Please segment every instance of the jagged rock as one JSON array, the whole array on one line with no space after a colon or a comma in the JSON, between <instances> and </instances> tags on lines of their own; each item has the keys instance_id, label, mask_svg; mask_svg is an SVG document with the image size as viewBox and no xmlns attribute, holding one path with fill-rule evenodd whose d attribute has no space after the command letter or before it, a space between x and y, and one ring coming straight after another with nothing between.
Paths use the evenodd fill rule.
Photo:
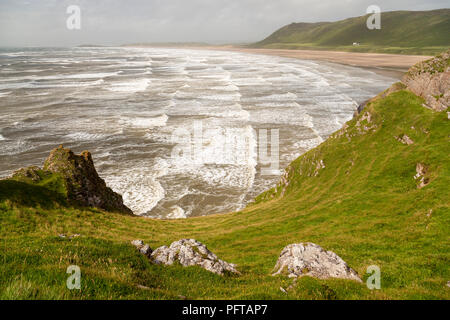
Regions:
<instances>
[{"instance_id":1,"label":"jagged rock","mask_svg":"<svg viewBox=\"0 0 450 320\"><path fill-rule=\"evenodd\" d=\"M427 171L425 164L419 163L416 166L416 174L414 177L414 179L419 181L419 183L417 187L420 189L424 187L429 184L429 179L426 177Z\"/></svg>"},{"instance_id":2,"label":"jagged rock","mask_svg":"<svg viewBox=\"0 0 450 320\"><path fill-rule=\"evenodd\" d=\"M368 131L376 128L377 126L372 121L372 117L371 113L366 111L357 121L355 125L355 126L360 134L363 134Z\"/></svg>"},{"instance_id":3,"label":"jagged rock","mask_svg":"<svg viewBox=\"0 0 450 320\"><path fill-rule=\"evenodd\" d=\"M414 142L411 138L404 134L397 137L396 136L397 141L398 141L406 145L410 145L414 143Z\"/></svg>"},{"instance_id":4,"label":"jagged rock","mask_svg":"<svg viewBox=\"0 0 450 320\"><path fill-rule=\"evenodd\" d=\"M141 240L135 240L131 241L131 244L137 248L140 252L140 253L145 255L149 257L152 253L153 252L149 245L143 244L145 243Z\"/></svg>"},{"instance_id":5,"label":"jagged rock","mask_svg":"<svg viewBox=\"0 0 450 320\"><path fill-rule=\"evenodd\" d=\"M276 275L286 273L290 277L297 277L308 276L315 277L320 279L335 278L354 280L361 282L362 281L356 272L345 263L338 255L331 251L326 251L318 245L313 243L299 243L286 246L282 251L275 266L273 275Z\"/></svg>"},{"instance_id":6,"label":"jagged rock","mask_svg":"<svg viewBox=\"0 0 450 320\"><path fill-rule=\"evenodd\" d=\"M12 177L13 179L17 179L19 180L25 178L25 179L29 179L33 182L38 182L42 180L42 178L40 174L39 174L41 170L39 167L35 166L30 166L32 167L24 168L20 169L14 172L13 173Z\"/></svg>"},{"instance_id":7,"label":"jagged rock","mask_svg":"<svg viewBox=\"0 0 450 320\"><path fill-rule=\"evenodd\" d=\"M95 207L111 211L116 211L129 214L133 214L131 210L123 204L122 196L116 193L106 186L105 181L99 177L94 165L90 152L86 151L82 152L81 155L75 155L71 150L63 148L62 145L52 151L44 163L43 171L59 174L64 180L67 191L67 197L81 205Z\"/></svg>"},{"instance_id":8,"label":"jagged rock","mask_svg":"<svg viewBox=\"0 0 450 320\"><path fill-rule=\"evenodd\" d=\"M205 245L194 239L182 239L172 243L169 247L165 246L160 247L153 251L141 240L133 240L131 243L143 254L149 257L150 261L155 264L171 265L178 261L183 266L199 266L211 272L221 275L228 273L240 274L235 265L219 259L216 255L209 251Z\"/></svg>"},{"instance_id":9,"label":"jagged rock","mask_svg":"<svg viewBox=\"0 0 450 320\"><path fill-rule=\"evenodd\" d=\"M402 80L409 90L425 99L425 107L429 108L436 111L442 111L447 109L450 103L450 49L445 52L427 61L421 62L410 68L410 69L405 75Z\"/></svg>"}]
</instances>

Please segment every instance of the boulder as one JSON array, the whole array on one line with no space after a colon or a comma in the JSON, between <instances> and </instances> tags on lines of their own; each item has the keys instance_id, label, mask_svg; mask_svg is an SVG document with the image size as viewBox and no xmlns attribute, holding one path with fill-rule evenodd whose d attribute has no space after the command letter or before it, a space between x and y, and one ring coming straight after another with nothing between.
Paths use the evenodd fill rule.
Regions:
<instances>
[{"instance_id":1,"label":"boulder","mask_svg":"<svg viewBox=\"0 0 450 320\"><path fill-rule=\"evenodd\" d=\"M286 246L282 251L275 266L273 275L286 274L290 277L296 277L309 276L321 279L336 278L353 280L361 282L362 281L356 272L351 268L338 255L331 251L326 251L318 245L313 243L299 243Z\"/></svg>"},{"instance_id":2,"label":"boulder","mask_svg":"<svg viewBox=\"0 0 450 320\"><path fill-rule=\"evenodd\" d=\"M142 240L134 240L131 242L140 252L148 257L152 263L157 264L172 265L176 262L180 263L183 266L198 266L216 274L223 275L227 273L240 274L235 265L221 260L214 254L202 243L194 239L182 239L172 243L169 247L165 246L162 246L153 251L148 246L144 244Z\"/></svg>"}]
</instances>

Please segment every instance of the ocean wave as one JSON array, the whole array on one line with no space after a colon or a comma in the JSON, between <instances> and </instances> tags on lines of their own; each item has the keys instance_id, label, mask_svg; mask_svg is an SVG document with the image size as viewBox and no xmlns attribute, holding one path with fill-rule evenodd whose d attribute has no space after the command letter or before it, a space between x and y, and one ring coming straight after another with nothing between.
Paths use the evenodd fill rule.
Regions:
<instances>
[{"instance_id":1,"label":"ocean wave","mask_svg":"<svg viewBox=\"0 0 450 320\"><path fill-rule=\"evenodd\" d=\"M149 79L139 79L137 80L132 80L124 82L119 82L111 84L107 89L108 90L113 92L128 93L132 93L141 92L146 90L150 84L151 80Z\"/></svg>"},{"instance_id":2,"label":"ocean wave","mask_svg":"<svg viewBox=\"0 0 450 320\"><path fill-rule=\"evenodd\" d=\"M186 213L181 207L177 206L173 206L171 209L173 210L165 217L168 219L182 219L187 218L187 214Z\"/></svg>"},{"instance_id":3,"label":"ocean wave","mask_svg":"<svg viewBox=\"0 0 450 320\"><path fill-rule=\"evenodd\" d=\"M137 215L143 215L152 210L165 195L165 191L157 179L159 176L150 170L147 171L139 168L135 168L131 170L123 171L118 175L116 172L107 174L105 178L106 183L116 192L122 195L124 203L127 206Z\"/></svg>"},{"instance_id":4,"label":"ocean wave","mask_svg":"<svg viewBox=\"0 0 450 320\"><path fill-rule=\"evenodd\" d=\"M159 127L166 126L167 122L169 118L166 114L162 114L162 115L155 117L123 117L119 120L119 124L137 128L146 128Z\"/></svg>"},{"instance_id":5,"label":"ocean wave","mask_svg":"<svg viewBox=\"0 0 450 320\"><path fill-rule=\"evenodd\" d=\"M65 135L64 138L67 139L77 141L88 141L99 140L103 140L109 136L105 134L94 133L82 132L75 132Z\"/></svg>"}]
</instances>

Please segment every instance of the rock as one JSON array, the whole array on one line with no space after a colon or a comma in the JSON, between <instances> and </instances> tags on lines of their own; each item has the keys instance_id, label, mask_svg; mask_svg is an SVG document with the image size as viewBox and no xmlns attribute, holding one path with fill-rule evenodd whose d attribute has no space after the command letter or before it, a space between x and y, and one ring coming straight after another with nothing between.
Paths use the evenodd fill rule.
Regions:
<instances>
[{"instance_id":1,"label":"rock","mask_svg":"<svg viewBox=\"0 0 450 320\"><path fill-rule=\"evenodd\" d=\"M410 91L426 100L424 106L436 111L442 111L447 109L450 103L450 49L445 52L427 61L421 62L410 68L408 72L403 77L402 81Z\"/></svg>"},{"instance_id":2,"label":"rock","mask_svg":"<svg viewBox=\"0 0 450 320\"><path fill-rule=\"evenodd\" d=\"M296 277L309 276L321 279L336 278L347 279L362 282L362 281L356 272L351 268L337 255L331 251L326 251L318 245L313 243L299 243L286 246L282 251L275 266L273 275L285 273L290 277Z\"/></svg>"},{"instance_id":3,"label":"rock","mask_svg":"<svg viewBox=\"0 0 450 320\"><path fill-rule=\"evenodd\" d=\"M324 164L323 160L318 160L315 164L314 174L312 175L317 176L318 176L320 170L325 168L325 164Z\"/></svg>"},{"instance_id":4,"label":"rock","mask_svg":"<svg viewBox=\"0 0 450 320\"><path fill-rule=\"evenodd\" d=\"M140 253L145 255L149 257L152 253L153 252L149 245L143 244L145 243L141 240L135 240L131 241L131 244L137 248L140 252Z\"/></svg>"},{"instance_id":5,"label":"rock","mask_svg":"<svg viewBox=\"0 0 450 320\"><path fill-rule=\"evenodd\" d=\"M70 236L68 236L65 234L58 234L58 237L62 238L66 238L71 239L76 238L82 236L79 234L74 234Z\"/></svg>"},{"instance_id":6,"label":"rock","mask_svg":"<svg viewBox=\"0 0 450 320\"><path fill-rule=\"evenodd\" d=\"M153 251L140 240L135 240L131 242L141 253L149 257L150 261L155 264L173 265L176 261L183 266L199 266L209 271L223 276L226 273L240 274L235 265L219 259L216 255L209 251L205 245L194 239L182 239L172 243L169 247L165 246L162 246Z\"/></svg>"},{"instance_id":7,"label":"rock","mask_svg":"<svg viewBox=\"0 0 450 320\"><path fill-rule=\"evenodd\" d=\"M31 167L19 169L13 173L12 178L18 180L24 179L29 179L33 182L38 182L42 180L40 173L42 171L39 167L35 166L31 166Z\"/></svg>"},{"instance_id":8,"label":"rock","mask_svg":"<svg viewBox=\"0 0 450 320\"><path fill-rule=\"evenodd\" d=\"M75 155L71 150L63 148L62 145L52 151L44 163L43 170L60 175L64 180L67 191L67 198L83 206L88 206L95 207L110 211L115 211L123 213L132 214L131 210L123 204L122 196L114 192L108 187L103 179L99 177L94 165L91 154L87 151L82 152L81 155Z\"/></svg>"},{"instance_id":9,"label":"rock","mask_svg":"<svg viewBox=\"0 0 450 320\"><path fill-rule=\"evenodd\" d=\"M419 183L417 187L420 189L424 187L429 184L429 180L426 176L427 172L426 166L425 165L421 163L417 163L416 168L416 174L414 177L414 179L419 181Z\"/></svg>"},{"instance_id":10,"label":"rock","mask_svg":"<svg viewBox=\"0 0 450 320\"><path fill-rule=\"evenodd\" d=\"M150 290L151 288L150 287L138 284L137 283L136 287L143 290Z\"/></svg>"},{"instance_id":11,"label":"rock","mask_svg":"<svg viewBox=\"0 0 450 320\"><path fill-rule=\"evenodd\" d=\"M357 129L359 134L363 134L373 129L377 128L377 126L372 120L372 116L370 112L366 111L359 117L355 125L356 129Z\"/></svg>"},{"instance_id":12,"label":"rock","mask_svg":"<svg viewBox=\"0 0 450 320\"><path fill-rule=\"evenodd\" d=\"M414 143L414 142L411 138L404 134L403 134L398 137L396 137L397 140L402 143L406 145L410 145Z\"/></svg>"}]
</instances>

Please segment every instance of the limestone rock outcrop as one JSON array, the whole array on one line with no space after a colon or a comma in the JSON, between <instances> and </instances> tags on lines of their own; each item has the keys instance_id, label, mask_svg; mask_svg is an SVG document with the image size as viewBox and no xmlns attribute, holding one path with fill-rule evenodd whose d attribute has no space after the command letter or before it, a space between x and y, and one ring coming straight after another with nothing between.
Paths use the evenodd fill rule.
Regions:
<instances>
[{"instance_id":1,"label":"limestone rock outcrop","mask_svg":"<svg viewBox=\"0 0 450 320\"><path fill-rule=\"evenodd\" d=\"M80 155L75 155L70 149L66 149L60 146L52 151L44 163L43 170L61 175L64 180L67 191L68 198L84 206L88 206L95 207L111 211L116 211L124 213L132 214L132 211L123 204L122 196L116 193L110 189L102 178L100 178L95 168L92 158L91 153L87 151L83 151Z\"/></svg>"},{"instance_id":2,"label":"limestone rock outcrop","mask_svg":"<svg viewBox=\"0 0 450 320\"><path fill-rule=\"evenodd\" d=\"M45 161L42 170L38 167L34 166L18 170L13 173L12 178L18 180L23 180L33 183L38 183L44 179L56 175L62 179L67 199L71 202L81 206L85 206L94 207L110 211L133 214L131 210L123 204L123 200L121 195L116 193L106 185L105 181L99 177L94 165L90 152L84 151L80 155L76 155L69 149L60 146L53 150Z\"/></svg>"},{"instance_id":3,"label":"limestone rock outcrop","mask_svg":"<svg viewBox=\"0 0 450 320\"><path fill-rule=\"evenodd\" d=\"M450 104L450 50L447 51L429 60L417 64L411 68L403 77L402 81L407 87L411 91L415 94L425 99L425 107L438 111L446 110Z\"/></svg>"},{"instance_id":4,"label":"limestone rock outcrop","mask_svg":"<svg viewBox=\"0 0 450 320\"><path fill-rule=\"evenodd\" d=\"M176 262L180 263L183 266L198 266L216 274L223 275L227 273L240 274L235 265L221 260L203 244L195 239L181 239L181 240L174 242L168 247L166 246L162 246L153 251L149 246L144 244L143 240L134 240L130 243L135 246L140 252L148 257L152 263L157 264L172 265Z\"/></svg>"},{"instance_id":5,"label":"limestone rock outcrop","mask_svg":"<svg viewBox=\"0 0 450 320\"><path fill-rule=\"evenodd\" d=\"M353 280L361 282L362 281L358 275L353 269L349 267L345 261L341 259L338 255L331 251L326 251L318 245L313 243L298 243L286 246L282 251L275 266L273 275L286 274L290 277L296 277L309 276L321 279L337 278Z\"/></svg>"}]
</instances>

